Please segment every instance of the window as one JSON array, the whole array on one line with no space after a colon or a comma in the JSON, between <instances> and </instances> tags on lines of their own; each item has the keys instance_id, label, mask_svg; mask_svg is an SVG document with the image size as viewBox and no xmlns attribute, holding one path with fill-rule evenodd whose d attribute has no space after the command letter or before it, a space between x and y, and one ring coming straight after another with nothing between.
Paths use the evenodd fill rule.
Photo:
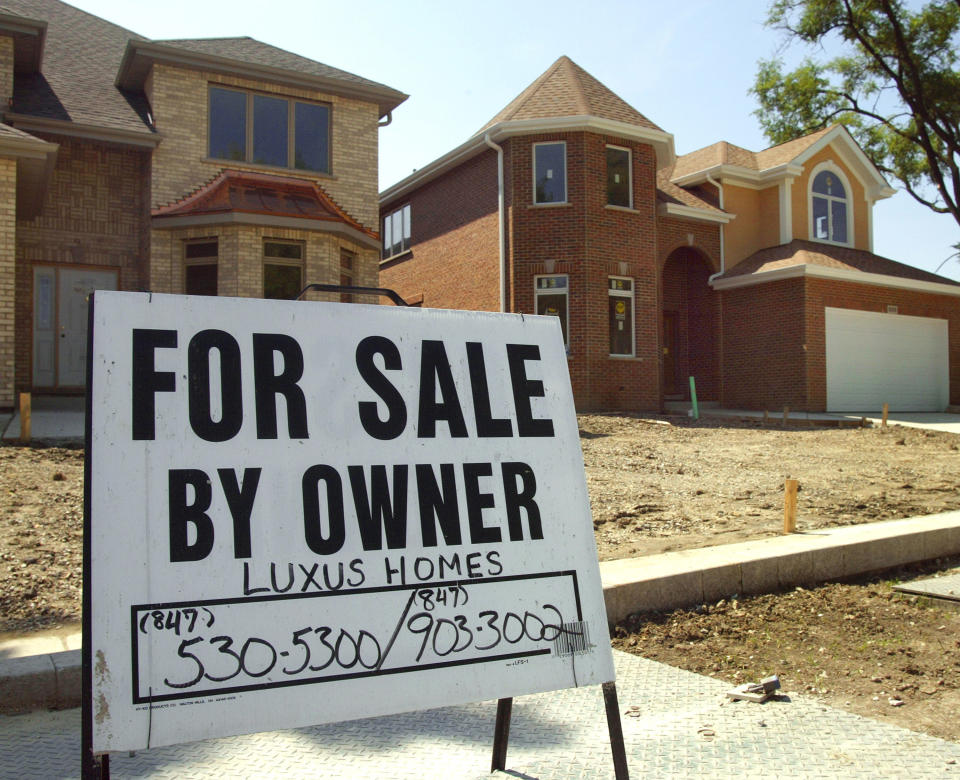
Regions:
<instances>
[{"instance_id":1,"label":"window","mask_svg":"<svg viewBox=\"0 0 960 780\"><path fill-rule=\"evenodd\" d=\"M564 142L534 144L534 203L538 204L567 202L566 186L566 146Z\"/></svg>"},{"instance_id":2,"label":"window","mask_svg":"<svg viewBox=\"0 0 960 780\"><path fill-rule=\"evenodd\" d=\"M197 295L216 296L218 292L218 240L204 239L197 241L189 241L184 244L184 292L189 295Z\"/></svg>"},{"instance_id":3,"label":"window","mask_svg":"<svg viewBox=\"0 0 960 780\"><path fill-rule=\"evenodd\" d=\"M408 204L387 215L383 221L382 244L382 258L388 258L410 249L411 245L411 206Z\"/></svg>"},{"instance_id":4,"label":"window","mask_svg":"<svg viewBox=\"0 0 960 780\"><path fill-rule=\"evenodd\" d=\"M263 245L264 262L263 269L263 297L269 299L295 300L303 288L303 245L299 243L268 240Z\"/></svg>"},{"instance_id":5,"label":"window","mask_svg":"<svg viewBox=\"0 0 960 780\"><path fill-rule=\"evenodd\" d=\"M535 276L535 302L537 314L555 316L559 318L565 347L569 348L568 323L568 277L565 275Z\"/></svg>"},{"instance_id":6,"label":"window","mask_svg":"<svg viewBox=\"0 0 960 780\"><path fill-rule=\"evenodd\" d=\"M607 183L607 204L627 208L632 207L631 155L630 150L611 146L606 146Z\"/></svg>"},{"instance_id":7,"label":"window","mask_svg":"<svg viewBox=\"0 0 960 780\"><path fill-rule=\"evenodd\" d=\"M633 321L633 305L634 301L633 282L630 278L608 277L609 328L609 351L611 356L634 356Z\"/></svg>"},{"instance_id":8,"label":"window","mask_svg":"<svg viewBox=\"0 0 960 780\"><path fill-rule=\"evenodd\" d=\"M354 285L354 272L356 255L352 252L345 249L340 249L340 280L339 284L345 286L350 286ZM350 303L354 302L354 296L352 293L340 292L340 302Z\"/></svg>"},{"instance_id":9,"label":"window","mask_svg":"<svg viewBox=\"0 0 960 780\"><path fill-rule=\"evenodd\" d=\"M812 235L813 239L842 244L848 244L848 206L846 190L838 175L833 170L821 170L813 179L811 191Z\"/></svg>"},{"instance_id":10,"label":"window","mask_svg":"<svg viewBox=\"0 0 960 780\"><path fill-rule=\"evenodd\" d=\"M209 156L212 158L330 173L330 107L325 104L307 102L211 86L209 92Z\"/></svg>"}]
</instances>

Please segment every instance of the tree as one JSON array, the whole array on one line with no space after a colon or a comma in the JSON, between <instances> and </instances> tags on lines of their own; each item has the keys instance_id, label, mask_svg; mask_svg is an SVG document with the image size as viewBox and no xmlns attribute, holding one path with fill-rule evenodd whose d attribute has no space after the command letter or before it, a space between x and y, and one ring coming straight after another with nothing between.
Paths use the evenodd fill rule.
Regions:
<instances>
[{"instance_id":1,"label":"tree","mask_svg":"<svg viewBox=\"0 0 960 780\"><path fill-rule=\"evenodd\" d=\"M843 123L882 173L900 181L910 196L938 213L949 213L960 224L960 80L957 45L960 34L960 0L928 2L917 10L906 9L902 0L773 0L766 25L786 32L786 45L796 42L819 48L840 44L840 55L822 62L807 56L798 67L785 73L782 58L761 61L752 91L761 107L755 112L769 140L776 145L835 123Z\"/></svg>"}]
</instances>

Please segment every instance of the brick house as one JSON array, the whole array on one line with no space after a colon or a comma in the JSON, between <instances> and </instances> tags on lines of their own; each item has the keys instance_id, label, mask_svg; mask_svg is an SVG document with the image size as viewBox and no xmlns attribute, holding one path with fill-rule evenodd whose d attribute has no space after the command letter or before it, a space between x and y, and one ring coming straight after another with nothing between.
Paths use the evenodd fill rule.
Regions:
<instances>
[{"instance_id":1,"label":"brick house","mask_svg":"<svg viewBox=\"0 0 960 780\"><path fill-rule=\"evenodd\" d=\"M0 272L0 408L13 406L16 391L78 392L85 382L86 298L93 288L239 296L292 297L308 282L376 284L380 246L377 209L378 131L406 96L394 89L248 38L152 41L56 0L8 0L0 11Z\"/></svg>"},{"instance_id":2,"label":"brick house","mask_svg":"<svg viewBox=\"0 0 960 780\"><path fill-rule=\"evenodd\" d=\"M960 284L872 253L872 206L895 192L840 125L757 153L723 142L677 157L672 137L567 58L563 56L469 140L380 194L383 249L379 282L421 306L554 314L560 319L577 407L598 410L659 410L667 400L690 398L689 376L695 377L698 396L735 409L868 410L889 403L894 410L941 410L960 401Z\"/></svg>"}]
</instances>

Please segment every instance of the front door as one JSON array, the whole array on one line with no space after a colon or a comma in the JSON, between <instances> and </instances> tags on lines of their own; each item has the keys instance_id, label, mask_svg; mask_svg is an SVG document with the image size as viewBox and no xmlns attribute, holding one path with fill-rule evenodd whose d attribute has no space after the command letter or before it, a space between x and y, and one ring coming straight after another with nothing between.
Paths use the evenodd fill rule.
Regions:
<instances>
[{"instance_id":1,"label":"front door","mask_svg":"<svg viewBox=\"0 0 960 780\"><path fill-rule=\"evenodd\" d=\"M677 380L677 369L676 350L678 341L677 334L677 313L672 311L666 311L662 312L663 320L663 340L662 345L663 359L664 396L677 395L682 394L682 389Z\"/></svg>"},{"instance_id":2,"label":"front door","mask_svg":"<svg viewBox=\"0 0 960 780\"><path fill-rule=\"evenodd\" d=\"M116 290L118 271L57 266L34 266L34 279L33 386L53 389L82 387L85 383L87 341L88 303L90 293L97 289Z\"/></svg>"}]
</instances>

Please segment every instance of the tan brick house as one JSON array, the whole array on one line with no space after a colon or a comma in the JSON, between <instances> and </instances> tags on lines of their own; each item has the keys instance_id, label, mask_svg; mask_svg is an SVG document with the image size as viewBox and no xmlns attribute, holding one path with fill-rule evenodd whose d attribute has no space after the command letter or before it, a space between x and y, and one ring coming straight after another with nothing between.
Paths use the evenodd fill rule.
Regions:
<instances>
[{"instance_id":1,"label":"tan brick house","mask_svg":"<svg viewBox=\"0 0 960 780\"><path fill-rule=\"evenodd\" d=\"M152 41L56 0L8 0L0 10L0 408L12 406L16 391L77 392L84 384L87 297L92 288L241 296L290 297L311 282L376 285L379 248L377 193L378 131L405 96L394 89L248 38Z\"/></svg>"},{"instance_id":2,"label":"tan brick house","mask_svg":"<svg viewBox=\"0 0 960 780\"><path fill-rule=\"evenodd\" d=\"M380 283L421 306L554 314L560 319L576 401L580 409L661 409L666 400L690 398L689 377L694 376L699 397L733 407L820 411L878 409L884 402L899 410L941 410L960 401L960 284L872 254L872 206L894 192L846 131L838 126L756 153L722 142L678 158L672 137L567 58L563 57L463 144L380 194L382 249Z\"/></svg>"}]
</instances>

